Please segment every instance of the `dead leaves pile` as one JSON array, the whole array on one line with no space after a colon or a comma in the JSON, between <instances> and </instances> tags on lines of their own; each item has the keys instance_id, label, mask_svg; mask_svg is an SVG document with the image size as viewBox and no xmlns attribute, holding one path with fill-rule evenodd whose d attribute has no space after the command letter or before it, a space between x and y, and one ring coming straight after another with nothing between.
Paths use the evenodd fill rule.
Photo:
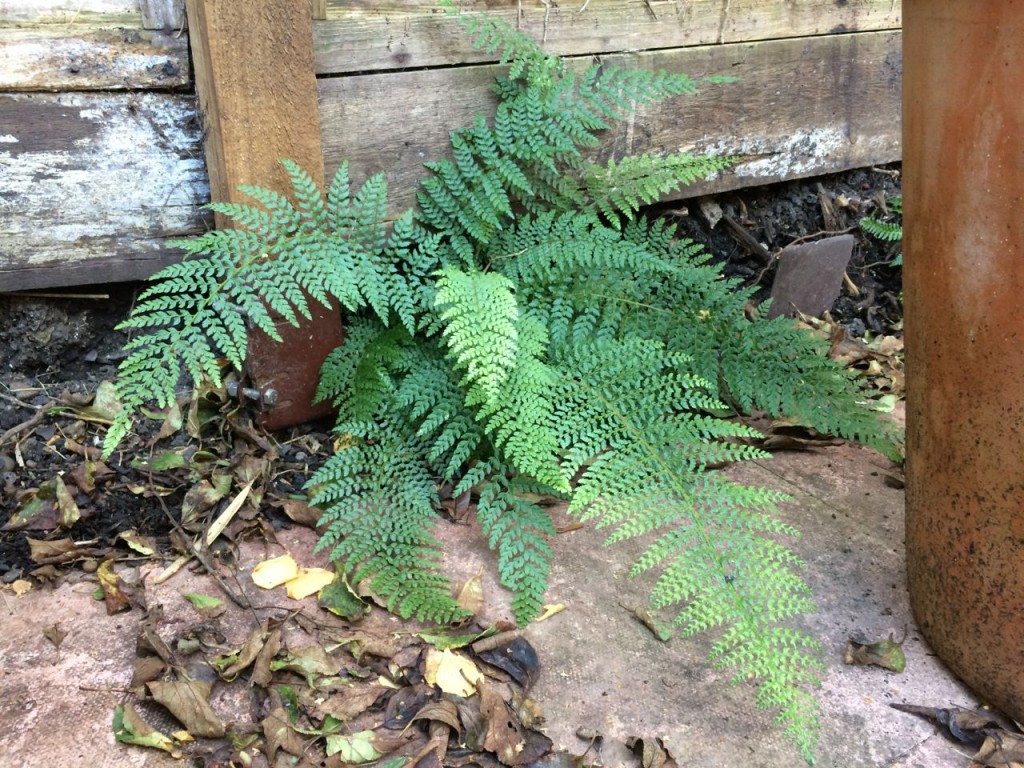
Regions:
<instances>
[{"instance_id":1,"label":"dead leaves pile","mask_svg":"<svg viewBox=\"0 0 1024 768\"><path fill-rule=\"evenodd\" d=\"M540 669L536 654L526 639L504 627L406 630L378 608L357 625L299 611L262 620L237 647L228 647L218 623L205 618L169 637L161 608L147 608L136 643L137 654L128 700L115 710L114 736L123 743L159 749L206 767L240 765L341 767L375 763L386 768L449 766L546 766L572 768L584 765L584 757L553 751L551 741L538 729L543 720L537 704L526 696ZM191 595L191 603L210 607Z\"/></svg>"},{"instance_id":2,"label":"dead leaves pile","mask_svg":"<svg viewBox=\"0 0 1024 768\"><path fill-rule=\"evenodd\" d=\"M959 707L935 708L916 705L894 703L889 705L897 710L915 715L936 724L958 743L971 747L976 750L969 768L1024 768L1024 734L1018 724L994 711L985 709L971 709Z\"/></svg>"}]
</instances>

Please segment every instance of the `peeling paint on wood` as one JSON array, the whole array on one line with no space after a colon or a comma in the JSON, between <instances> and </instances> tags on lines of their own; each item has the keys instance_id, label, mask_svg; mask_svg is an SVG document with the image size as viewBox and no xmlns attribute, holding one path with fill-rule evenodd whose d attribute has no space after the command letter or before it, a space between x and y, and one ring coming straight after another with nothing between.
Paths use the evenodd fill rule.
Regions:
<instances>
[{"instance_id":1,"label":"peeling paint on wood","mask_svg":"<svg viewBox=\"0 0 1024 768\"><path fill-rule=\"evenodd\" d=\"M146 29L160 29L165 31L182 30L185 26L185 0L140 0L140 7L142 19L142 26Z\"/></svg>"},{"instance_id":2,"label":"peeling paint on wood","mask_svg":"<svg viewBox=\"0 0 1024 768\"><path fill-rule=\"evenodd\" d=\"M195 101L193 97L158 94L74 94L0 94L0 285L0 290L15 290L46 285L73 284L140 278L175 258L164 243L165 238L194 234L207 228L206 217L199 207L209 196Z\"/></svg>"},{"instance_id":3,"label":"peeling paint on wood","mask_svg":"<svg viewBox=\"0 0 1024 768\"><path fill-rule=\"evenodd\" d=\"M608 132L595 160L631 153L680 151L741 156L742 160L734 170L694 186L676 198L899 160L900 144L900 33L875 32L809 38L711 46L603 57L608 64L686 72L698 78L725 73L739 76L738 82L706 86L699 95L679 97L652 108L642 108L633 119ZM475 112L493 116L495 102L488 88L499 68L493 64L449 69L330 78L319 80L321 118L328 176L347 158L353 178L364 179L377 171L387 173L395 211L413 204L416 184L424 175L422 163L447 153L449 130L471 123Z\"/></svg>"},{"instance_id":4,"label":"peeling paint on wood","mask_svg":"<svg viewBox=\"0 0 1024 768\"><path fill-rule=\"evenodd\" d=\"M0 90L17 91L106 90L127 89L182 89L190 85L187 37L150 30L77 24L71 26L47 25L24 28L0 27Z\"/></svg>"},{"instance_id":5,"label":"peeling paint on wood","mask_svg":"<svg viewBox=\"0 0 1024 768\"><path fill-rule=\"evenodd\" d=\"M135 26L140 26L141 17L139 0L0 0L0 25L16 25L28 22L52 24L71 24L97 22L101 20L110 23L120 22Z\"/></svg>"}]
</instances>

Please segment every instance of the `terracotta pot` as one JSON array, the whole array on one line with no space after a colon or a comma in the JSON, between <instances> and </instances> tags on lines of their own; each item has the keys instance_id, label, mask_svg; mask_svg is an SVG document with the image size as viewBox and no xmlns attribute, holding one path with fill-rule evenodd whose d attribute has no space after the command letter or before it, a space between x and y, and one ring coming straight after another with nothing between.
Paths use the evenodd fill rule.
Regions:
<instances>
[{"instance_id":1,"label":"terracotta pot","mask_svg":"<svg viewBox=\"0 0 1024 768\"><path fill-rule=\"evenodd\" d=\"M903 126L908 445L906 546L911 599L916 621L938 655L986 702L1024 722L1024 3L1012 0L903 0L904 67Z\"/></svg>"}]
</instances>

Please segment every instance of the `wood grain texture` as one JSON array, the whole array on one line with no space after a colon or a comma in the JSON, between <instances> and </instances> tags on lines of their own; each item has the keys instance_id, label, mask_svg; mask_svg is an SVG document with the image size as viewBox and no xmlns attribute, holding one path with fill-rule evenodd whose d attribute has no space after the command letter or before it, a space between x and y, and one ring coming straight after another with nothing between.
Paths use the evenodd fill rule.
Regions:
<instances>
[{"instance_id":1,"label":"wood grain texture","mask_svg":"<svg viewBox=\"0 0 1024 768\"><path fill-rule=\"evenodd\" d=\"M157 30L113 26L105 24L50 24L21 27L0 27L0 91L71 91L145 89L186 89L190 84L187 37Z\"/></svg>"},{"instance_id":2,"label":"wood grain texture","mask_svg":"<svg viewBox=\"0 0 1024 768\"><path fill-rule=\"evenodd\" d=\"M207 132L206 153L212 195L215 200L251 201L235 188L240 184L257 184L288 195L293 187L279 160L286 157L302 166L318 183L323 184L323 159L313 55L311 6L307 0L248 0L244 3L215 0L186 0L197 87ZM250 336L245 374L261 392L271 388L278 394L276 407L261 414L260 423L272 430L329 414L330 403L312 407L321 366L329 351L343 342L339 311L326 312L297 329L282 320L275 324L283 342L274 344L257 332ZM231 222L218 214L218 227L229 226Z\"/></svg>"},{"instance_id":3,"label":"wood grain texture","mask_svg":"<svg viewBox=\"0 0 1024 768\"><path fill-rule=\"evenodd\" d=\"M161 94L95 94L0 94L0 291L137 279L147 276L177 257L165 244L167 238L199 233L209 225L199 206L209 198L194 97Z\"/></svg>"},{"instance_id":4,"label":"wood grain texture","mask_svg":"<svg viewBox=\"0 0 1024 768\"><path fill-rule=\"evenodd\" d=\"M892 30L902 26L899 0L800 0L794 3L777 0L566 0L546 4L540 0L467 0L461 4L468 12L479 7L508 21L541 42L547 52L568 56L602 54L821 35L846 32ZM329 0L328 20L314 25L317 72L321 74L357 73L496 61L495 55L475 50L457 21L439 12L433 0Z\"/></svg>"},{"instance_id":5,"label":"wood grain texture","mask_svg":"<svg viewBox=\"0 0 1024 768\"><path fill-rule=\"evenodd\" d=\"M687 72L696 78L723 73L739 77L739 82L706 86L698 96L684 96L641 112L609 131L596 160L628 153L688 150L700 153L738 155L743 159L732 171L684 191L689 196L898 160L900 155L900 80L902 63L899 32L874 32L726 45L717 45L603 58L609 64ZM446 154L449 131L471 123L475 112L490 116L496 106L488 88L499 68L494 64L458 68L320 79L319 84L324 148L329 175L347 158L354 179L385 171L392 189L392 204L396 211L413 203L416 184L423 174L422 163Z\"/></svg>"},{"instance_id":6,"label":"wood grain texture","mask_svg":"<svg viewBox=\"0 0 1024 768\"><path fill-rule=\"evenodd\" d=\"M278 162L282 157L296 161L321 182L324 175L312 47L310 4L291 0L264 0L241 3L223 3L210 0L187 0L191 46L197 86L206 133L206 153L212 199L234 201L246 199L235 188L241 184L257 184L281 191L290 190L287 174Z\"/></svg>"}]
</instances>

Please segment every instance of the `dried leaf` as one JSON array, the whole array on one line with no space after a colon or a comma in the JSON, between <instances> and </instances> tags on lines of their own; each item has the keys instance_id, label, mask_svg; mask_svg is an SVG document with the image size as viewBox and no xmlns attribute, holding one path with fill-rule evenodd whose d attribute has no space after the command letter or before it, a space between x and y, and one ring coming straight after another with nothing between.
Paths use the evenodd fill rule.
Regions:
<instances>
[{"instance_id":1,"label":"dried leaf","mask_svg":"<svg viewBox=\"0 0 1024 768\"><path fill-rule=\"evenodd\" d=\"M678 764L665 747L660 738L650 739L643 739L634 737L626 740L626 746L641 758L641 768L678 768Z\"/></svg>"},{"instance_id":2,"label":"dried leaf","mask_svg":"<svg viewBox=\"0 0 1024 768\"><path fill-rule=\"evenodd\" d=\"M974 764L970 767L983 766L995 768L1024 768L1024 735L999 730L986 736L980 748L973 758Z\"/></svg>"},{"instance_id":3,"label":"dried leaf","mask_svg":"<svg viewBox=\"0 0 1024 768\"><path fill-rule=\"evenodd\" d=\"M78 546L72 539L66 538L55 540L38 540L26 537L30 550L30 558L35 562L41 564L50 564L64 562L73 559Z\"/></svg>"},{"instance_id":4,"label":"dried leaf","mask_svg":"<svg viewBox=\"0 0 1024 768\"><path fill-rule=\"evenodd\" d=\"M66 637L68 633L60 628L59 623L53 625L44 629L43 634L58 650Z\"/></svg>"},{"instance_id":5,"label":"dried leaf","mask_svg":"<svg viewBox=\"0 0 1024 768\"><path fill-rule=\"evenodd\" d=\"M484 603L484 591L482 579L483 567L481 566L479 572L464 583L459 591L456 599L457 605L475 616L482 610Z\"/></svg>"},{"instance_id":6,"label":"dried leaf","mask_svg":"<svg viewBox=\"0 0 1024 768\"><path fill-rule=\"evenodd\" d=\"M478 653L480 659L484 662L500 669L509 674L524 690L528 690L536 679L540 669L539 661L536 651L526 638L516 635L514 638L502 645Z\"/></svg>"},{"instance_id":7,"label":"dried leaf","mask_svg":"<svg viewBox=\"0 0 1024 768\"><path fill-rule=\"evenodd\" d=\"M303 500L293 499L285 499L278 503L286 516L296 524L311 528L316 528L322 515L322 511Z\"/></svg>"},{"instance_id":8,"label":"dried leaf","mask_svg":"<svg viewBox=\"0 0 1024 768\"><path fill-rule=\"evenodd\" d=\"M462 732L456 705L451 700L443 699L442 700L428 703L423 707L412 717L412 721L424 720L442 722L458 734Z\"/></svg>"},{"instance_id":9,"label":"dried leaf","mask_svg":"<svg viewBox=\"0 0 1024 768\"><path fill-rule=\"evenodd\" d=\"M225 735L225 725L209 705L210 685L201 681L186 679L172 681L154 681L147 683L147 687L155 700L169 710L185 727L194 736L219 738Z\"/></svg>"},{"instance_id":10,"label":"dried leaf","mask_svg":"<svg viewBox=\"0 0 1024 768\"><path fill-rule=\"evenodd\" d=\"M133 529L119 533L117 538L122 540L134 551L143 556L152 556L156 551L156 543L154 538L150 536L141 536Z\"/></svg>"},{"instance_id":11,"label":"dried leaf","mask_svg":"<svg viewBox=\"0 0 1024 768\"><path fill-rule=\"evenodd\" d=\"M551 750L552 741L541 733L524 728L513 709L507 704L492 686L484 684L480 686L480 705L481 713L487 723L487 729L483 739L483 747L495 754L502 763L511 766L526 765L535 761Z\"/></svg>"},{"instance_id":12,"label":"dried leaf","mask_svg":"<svg viewBox=\"0 0 1024 768\"><path fill-rule=\"evenodd\" d=\"M241 647L237 652L217 657L213 663L214 668L218 670L222 678L229 681L234 679L239 673L251 665L256 660L268 639L271 632L268 620L264 621L259 627L251 632Z\"/></svg>"},{"instance_id":13,"label":"dried leaf","mask_svg":"<svg viewBox=\"0 0 1024 768\"><path fill-rule=\"evenodd\" d=\"M906 631L902 640L896 642L892 635L887 639L871 643L860 637L853 637L849 638L844 654L843 660L846 665L876 665L898 673L905 671L906 661L902 646L906 638Z\"/></svg>"},{"instance_id":14,"label":"dried leaf","mask_svg":"<svg viewBox=\"0 0 1024 768\"><path fill-rule=\"evenodd\" d=\"M338 675L341 669L340 662L329 655L321 645L312 645L288 652L284 658L271 662L270 667L273 671L285 670L293 672L304 677L310 687L314 686L318 677L329 677Z\"/></svg>"},{"instance_id":15,"label":"dried leaf","mask_svg":"<svg viewBox=\"0 0 1024 768\"><path fill-rule=\"evenodd\" d=\"M288 597L294 600L301 600L320 591L332 583L335 578L335 574L327 569L319 568L300 569L297 576L287 582L286 589Z\"/></svg>"},{"instance_id":16,"label":"dried leaf","mask_svg":"<svg viewBox=\"0 0 1024 768\"><path fill-rule=\"evenodd\" d=\"M267 757L271 765L277 765L277 752L281 750L295 756L302 756L306 746L306 737L296 731L290 723L288 712L282 705L271 710L270 714L260 722L266 741L266 749Z\"/></svg>"},{"instance_id":17,"label":"dried leaf","mask_svg":"<svg viewBox=\"0 0 1024 768\"><path fill-rule=\"evenodd\" d=\"M345 686L316 707L321 716L331 716L342 722L346 722L361 714L367 709L374 705L377 701L388 689L376 683L352 683Z\"/></svg>"},{"instance_id":18,"label":"dried leaf","mask_svg":"<svg viewBox=\"0 0 1024 768\"><path fill-rule=\"evenodd\" d=\"M113 560L105 560L98 568L97 573L108 615L112 615L130 609L131 605L125 590L125 585L121 577L112 570Z\"/></svg>"},{"instance_id":19,"label":"dried leaf","mask_svg":"<svg viewBox=\"0 0 1024 768\"><path fill-rule=\"evenodd\" d=\"M299 573L298 565L289 553L281 556L260 562L253 570L252 579L255 584L264 589L273 589L296 577Z\"/></svg>"},{"instance_id":20,"label":"dried leaf","mask_svg":"<svg viewBox=\"0 0 1024 768\"><path fill-rule=\"evenodd\" d=\"M424 673L424 677L428 684L435 685L445 693L465 697L471 696L476 690L475 686L483 677L479 670L472 661L449 650L438 651L432 648L426 654Z\"/></svg>"}]
</instances>

